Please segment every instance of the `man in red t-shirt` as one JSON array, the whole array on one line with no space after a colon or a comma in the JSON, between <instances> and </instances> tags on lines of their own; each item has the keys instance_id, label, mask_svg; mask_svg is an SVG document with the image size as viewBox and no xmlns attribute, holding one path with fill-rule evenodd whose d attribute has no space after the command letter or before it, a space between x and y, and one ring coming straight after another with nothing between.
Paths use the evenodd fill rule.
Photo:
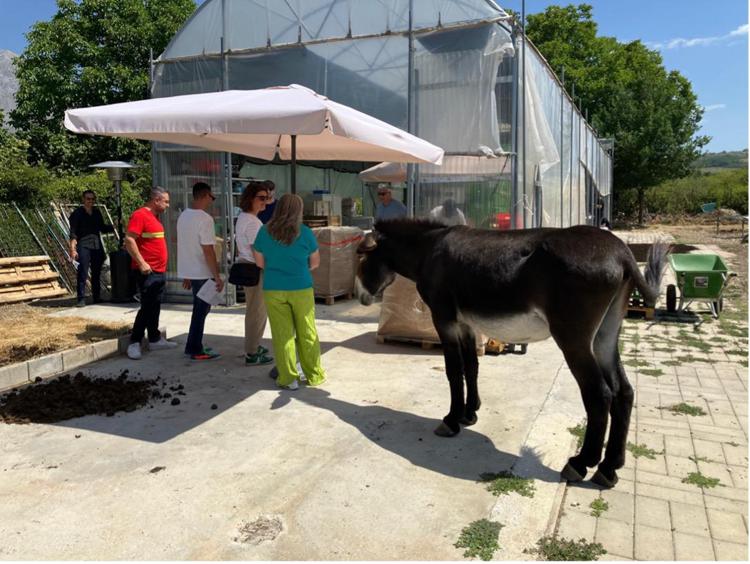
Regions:
<instances>
[{"instance_id":1,"label":"man in red t-shirt","mask_svg":"<svg viewBox=\"0 0 750 564\"><path fill-rule=\"evenodd\" d=\"M147 331L150 350L156 350L173 348L178 345L163 338L158 328L161 302L166 283L167 249L163 226L157 217L169 207L169 193L162 187L153 187L150 196L144 207L138 209L130 217L124 243L126 249L132 258L132 268L138 270L137 281L140 297L140 307L134 323L127 352L128 357L132 359L140 359L142 355L141 350L141 341Z\"/></svg>"}]
</instances>

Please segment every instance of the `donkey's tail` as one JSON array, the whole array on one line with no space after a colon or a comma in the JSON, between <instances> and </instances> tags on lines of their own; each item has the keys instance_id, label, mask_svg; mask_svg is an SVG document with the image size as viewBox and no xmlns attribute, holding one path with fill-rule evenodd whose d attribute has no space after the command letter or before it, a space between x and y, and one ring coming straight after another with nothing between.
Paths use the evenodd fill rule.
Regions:
<instances>
[{"instance_id":1,"label":"donkey's tail","mask_svg":"<svg viewBox=\"0 0 750 564\"><path fill-rule=\"evenodd\" d=\"M663 272L666 266L670 245L660 241L658 241L650 247L647 257L647 263L642 275L634 263L631 273L635 281L636 286L643 297L645 302L648 307L654 307L659 296Z\"/></svg>"}]
</instances>

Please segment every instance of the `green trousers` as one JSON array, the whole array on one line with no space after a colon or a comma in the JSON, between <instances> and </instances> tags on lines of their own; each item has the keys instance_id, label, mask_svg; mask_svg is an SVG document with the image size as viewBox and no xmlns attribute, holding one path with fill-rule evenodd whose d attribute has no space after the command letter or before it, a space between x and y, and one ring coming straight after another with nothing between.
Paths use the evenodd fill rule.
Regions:
<instances>
[{"instance_id":1,"label":"green trousers","mask_svg":"<svg viewBox=\"0 0 750 564\"><path fill-rule=\"evenodd\" d=\"M274 354L279 374L277 382L281 386L287 386L297 379L296 356L298 351L301 366L310 386L321 385L327 378L322 366L319 340L315 323L315 306L313 288L301 290L289 291L264 290L263 295L271 330Z\"/></svg>"}]
</instances>

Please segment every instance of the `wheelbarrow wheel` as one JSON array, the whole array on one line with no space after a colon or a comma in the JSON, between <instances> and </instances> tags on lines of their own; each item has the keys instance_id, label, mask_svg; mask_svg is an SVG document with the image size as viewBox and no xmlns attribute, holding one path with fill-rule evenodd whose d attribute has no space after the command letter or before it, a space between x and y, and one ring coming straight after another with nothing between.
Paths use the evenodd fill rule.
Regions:
<instances>
[{"instance_id":1,"label":"wheelbarrow wheel","mask_svg":"<svg viewBox=\"0 0 750 564\"><path fill-rule=\"evenodd\" d=\"M723 297L720 297L718 301L714 301L713 304L713 308L717 316L723 311Z\"/></svg>"},{"instance_id":2,"label":"wheelbarrow wheel","mask_svg":"<svg viewBox=\"0 0 750 564\"><path fill-rule=\"evenodd\" d=\"M666 299L667 311L673 314L676 310L677 299L676 292L676 286L672 284L667 286Z\"/></svg>"}]
</instances>

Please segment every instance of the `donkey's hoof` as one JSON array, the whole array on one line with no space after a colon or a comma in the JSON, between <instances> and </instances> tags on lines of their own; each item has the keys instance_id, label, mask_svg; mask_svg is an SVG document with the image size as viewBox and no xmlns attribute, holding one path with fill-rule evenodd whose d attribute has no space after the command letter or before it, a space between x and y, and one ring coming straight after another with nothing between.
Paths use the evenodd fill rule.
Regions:
<instances>
[{"instance_id":1,"label":"donkey's hoof","mask_svg":"<svg viewBox=\"0 0 750 564\"><path fill-rule=\"evenodd\" d=\"M471 426L475 424L478 420L478 418L476 414L472 415L474 416L469 417L465 415L461 418L460 423L462 425L467 426Z\"/></svg>"},{"instance_id":2,"label":"donkey's hoof","mask_svg":"<svg viewBox=\"0 0 750 564\"><path fill-rule=\"evenodd\" d=\"M452 437L456 435L460 432L460 426L457 431L450 428L445 422L441 422L441 423L434 431L435 434L442 437Z\"/></svg>"},{"instance_id":3,"label":"donkey's hoof","mask_svg":"<svg viewBox=\"0 0 750 564\"><path fill-rule=\"evenodd\" d=\"M581 473L577 470L574 467L569 461L561 472L561 477L569 482L577 482L582 481L585 475L581 475Z\"/></svg>"},{"instance_id":4,"label":"donkey's hoof","mask_svg":"<svg viewBox=\"0 0 750 564\"><path fill-rule=\"evenodd\" d=\"M602 487L607 489L612 488L616 485L619 479L615 471L612 471L612 477L610 478L606 476L599 468L590 481Z\"/></svg>"}]
</instances>

